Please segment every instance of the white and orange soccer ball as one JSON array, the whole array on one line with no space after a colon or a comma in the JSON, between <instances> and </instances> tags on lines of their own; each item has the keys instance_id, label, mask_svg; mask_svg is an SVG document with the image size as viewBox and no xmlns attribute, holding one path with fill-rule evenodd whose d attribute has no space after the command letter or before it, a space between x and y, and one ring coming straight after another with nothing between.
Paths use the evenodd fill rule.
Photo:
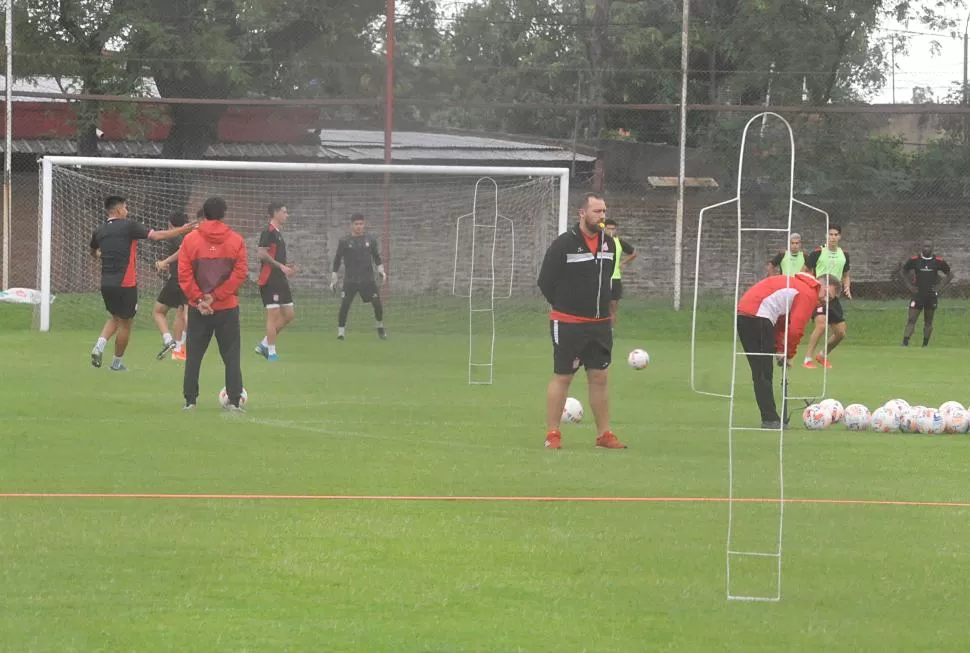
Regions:
<instances>
[{"instance_id":1,"label":"white and orange soccer ball","mask_svg":"<svg viewBox=\"0 0 970 653\"><path fill-rule=\"evenodd\" d=\"M970 413L966 410L953 408L945 413L941 411L944 421L944 432L952 434L962 434L970 431Z\"/></svg>"},{"instance_id":2,"label":"white and orange soccer ball","mask_svg":"<svg viewBox=\"0 0 970 653\"><path fill-rule=\"evenodd\" d=\"M899 431L906 433L915 433L919 432L918 425L918 421L927 409L925 406L918 405L912 406L905 409L900 416L899 421Z\"/></svg>"},{"instance_id":3,"label":"white and orange soccer ball","mask_svg":"<svg viewBox=\"0 0 970 653\"><path fill-rule=\"evenodd\" d=\"M924 434L939 434L943 432L945 427L943 416L936 409L930 408L926 408L918 415L916 423L918 432Z\"/></svg>"},{"instance_id":4,"label":"white and orange soccer ball","mask_svg":"<svg viewBox=\"0 0 970 653\"><path fill-rule=\"evenodd\" d=\"M844 409L842 403L835 399L824 399L819 404L821 407L829 411L832 417L831 422L833 424L841 422L844 416Z\"/></svg>"},{"instance_id":5,"label":"white and orange soccer ball","mask_svg":"<svg viewBox=\"0 0 970 653\"><path fill-rule=\"evenodd\" d=\"M884 404L885 407L895 413L900 418L910 406L908 402L902 399L896 398L898 399L891 399Z\"/></svg>"},{"instance_id":6,"label":"white and orange soccer ball","mask_svg":"<svg viewBox=\"0 0 970 653\"><path fill-rule=\"evenodd\" d=\"M581 402L577 399L569 396L566 400L563 410L561 420L562 423L571 424L577 424L581 422L584 416L584 410Z\"/></svg>"},{"instance_id":7,"label":"white and orange soccer ball","mask_svg":"<svg viewBox=\"0 0 970 653\"><path fill-rule=\"evenodd\" d=\"M882 405L873 412L871 418L870 427L872 431L886 433L899 430L899 418L896 412Z\"/></svg>"},{"instance_id":8,"label":"white and orange soccer ball","mask_svg":"<svg viewBox=\"0 0 970 653\"><path fill-rule=\"evenodd\" d=\"M224 408L228 408L230 404L230 399L225 386L219 391L218 398L220 405ZM242 407L245 406L248 401L248 392L243 388L238 406Z\"/></svg>"},{"instance_id":9,"label":"white and orange soccer ball","mask_svg":"<svg viewBox=\"0 0 970 653\"><path fill-rule=\"evenodd\" d=\"M829 426L832 422L832 414L830 410L818 404L811 404L803 410L803 422L806 428L810 430L821 430Z\"/></svg>"},{"instance_id":10,"label":"white and orange soccer ball","mask_svg":"<svg viewBox=\"0 0 970 653\"><path fill-rule=\"evenodd\" d=\"M644 369L649 365L650 361L649 355L645 350L637 348L631 351L628 356L628 363L631 368L638 370Z\"/></svg>"},{"instance_id":11,"label":"white and orange soccer ball","mask_svg":"<svg viewBox=\"0 0 970 653\"><path fill-rule=\"evenodd\" d=\"M843 422L847 429L855 431L863 431L868 429L871 421L871 414L869 410L865 405L859 404L851 404L844 409Z\"/></svg>"},{"instance_id":12,"label":"white and orange soccer ball","mask_svg":"<svg viewBox=\"0 0 970 653\"><path fill-rule=\"evenodd\" d=\"M959 402L950 400L945 402L939 406L938 410L945 418L947 414L954 410L962 411L966 410L964 406Z\"/></svg>"}]
</instances>

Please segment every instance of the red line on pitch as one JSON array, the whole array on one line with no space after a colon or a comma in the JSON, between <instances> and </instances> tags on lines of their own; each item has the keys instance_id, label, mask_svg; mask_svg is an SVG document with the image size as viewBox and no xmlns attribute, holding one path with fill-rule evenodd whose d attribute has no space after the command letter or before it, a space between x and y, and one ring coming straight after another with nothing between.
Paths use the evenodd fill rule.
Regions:
<instances>
[{"instance_id":1,"label":"red line on pitch","mask_svg":"<svg viewBox=\"0 0 970 653\"><path fill-rule=\"evenodd\" d=\"M764 498L688 497L554 497L532 496L452 496L388 495L287 495L265 494L186 494L130 493L18 492L14 493L0 493L0 499L19 499L34 498L57 499L130 499L177 500L207 500L350 501L466 502L564 502L659 503L779 503L778 499ZM890 506L946 507L970 508L969 502L833 499L790 498L782 500L788 504L812 504Z\"/></svg>"}]
</instances>

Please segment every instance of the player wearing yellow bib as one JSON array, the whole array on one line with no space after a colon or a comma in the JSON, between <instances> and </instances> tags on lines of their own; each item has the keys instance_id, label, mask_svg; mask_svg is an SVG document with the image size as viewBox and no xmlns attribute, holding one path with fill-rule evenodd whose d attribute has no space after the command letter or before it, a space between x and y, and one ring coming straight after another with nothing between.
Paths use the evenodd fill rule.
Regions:
<instances>
[{"instance_id":1,"label":"player wearing yellow bib","mask_svg":"<svg viewBox=\"0 0 970 653\"><path fill-rule=\"evenodd\" d=\"M802 366L811 369L816 367L813 359L826 368L832 367L829 361L830 354L846 336L846 325L842 305L837 297L817 308L814 320L815 326L810 338L806 356ZM837 225L830 225L827 246L816 248L806 259L803 271L810 272L819 278L825 275L831 275L841 280L843 293L848 299L852 298L849 272L850 268L849 255L839 245L841 237L841 227ZM817 346L825 331L826 319L829 326L829 338L825 348L825 355L815 353Z\"/></svg>"},{"instance_id":2,"label":"player wearing yellow bib","mask_svg":"<svg viewBox=\"0 0 970 653\"><path fill-rule=\"evenodd\" d=\"M611 321L615 326L619 302L623 295L622 278L622 268L637 257L637 253L632 245L621 239L618 233L618 222L612 218L604 221L606 235L614 240L618 257L618 263L614 268L611 284L611 298L610 307Z\"/></svg>"},{"instance_id":3,"label":"player wearing yellow bib","mask_svg":"<svg viewBox=\"0 0 970 653\"><path fill-rule=\"evenodd\" d=\"M781 274L788 276L793 276L802 271L805 265L805 257L802 248L802 241L801 236L797 233L792 233L790 236L789 250L779 252L776 256L769 260L767 266L767 276L771 276Z\"/></svg>"}]
</instances>

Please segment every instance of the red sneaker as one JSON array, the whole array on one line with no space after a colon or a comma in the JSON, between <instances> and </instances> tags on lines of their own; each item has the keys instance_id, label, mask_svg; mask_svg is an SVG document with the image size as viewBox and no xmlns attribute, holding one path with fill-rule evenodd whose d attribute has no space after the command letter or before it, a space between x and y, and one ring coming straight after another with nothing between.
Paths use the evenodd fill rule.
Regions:
<instances>
[{"instance_id":1,"label":"red sneaker","mask_svg":"<svg viewBox=\"0 0 970 653\"><path fill-rule=\"evenodd\" d=\"M596 439L596 446L598 447L612 449L623 449L628 447L616 438L612 431L606 431Z\"/></svg>"},{"instance_id":2,"label":"red sneaker","mask_svg":"<svg viewBox=\"0 0 970 653\"><path fill-rule=\"evenodd\" d=\"M557 430L552 430L547 432L545 443L545 447L551 449L561 449L561 432Z\"/></svg>"},{"instance_id":3,"label":"red sneaker","mask_svg":"<svg viewBox=\"0 0 970 653\"><path fill-rule=\"evenodd\" d=\"M825 368L830 369L833 367L829 362L828 359L820 354L816 354L815 359L817 362Z\"/></svg>"}]
</instances>

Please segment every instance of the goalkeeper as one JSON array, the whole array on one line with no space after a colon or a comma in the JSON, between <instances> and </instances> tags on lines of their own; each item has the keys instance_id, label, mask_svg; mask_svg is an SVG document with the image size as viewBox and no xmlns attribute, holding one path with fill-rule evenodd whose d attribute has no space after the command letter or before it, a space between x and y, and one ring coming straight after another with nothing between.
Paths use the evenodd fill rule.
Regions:
<instances>
[{"instance_id":1,"label":"goalkeeper","mask_svg":"<svg viewBox=\"0 0 970 653\"><path fill-rule=\"evenodd\" d=\"M340 265L344 264L344 280L338 319L338 339L344 340L347 320L351 305L356 295L360 295L362 301L372 304L378 336L382 339L387 339L387 334L383 321L383 308L374 274L375 265L382 286L386 281L387 277L379 251L379 244L376 238L366 233L366 222L363 214L355 213L351 219L351 233L340 240L333 263L330 289L335 293Z\"/></svg>"}]
</instances>

